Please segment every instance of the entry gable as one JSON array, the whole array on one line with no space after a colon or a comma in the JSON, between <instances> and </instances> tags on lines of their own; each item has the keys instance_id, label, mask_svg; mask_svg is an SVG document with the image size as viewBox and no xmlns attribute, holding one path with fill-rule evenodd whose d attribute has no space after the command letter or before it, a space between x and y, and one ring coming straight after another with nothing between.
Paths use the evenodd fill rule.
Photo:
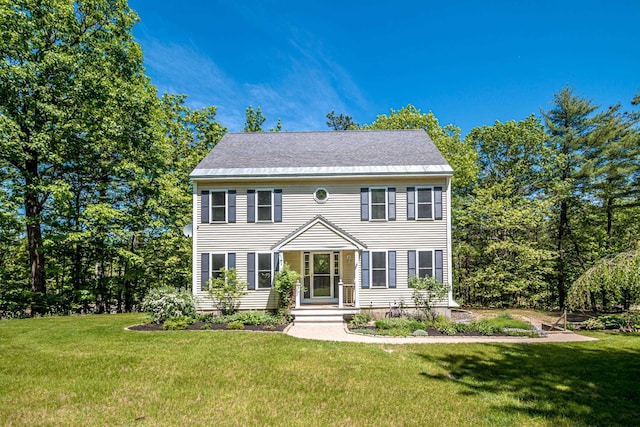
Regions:
<instances>
[{"instance_id":1,"label":"entry gable","mask_svg":"<svg viewBox=\"0 0 640 427\"><path fill-rule=\"evenodd\" d=\"M351 250L355 249L360 250L366 249L366 245L361 242L320 215L318 215L308 222L281 240L272 247L272 251L327 250Z\"/></svg>"}]
</instances>

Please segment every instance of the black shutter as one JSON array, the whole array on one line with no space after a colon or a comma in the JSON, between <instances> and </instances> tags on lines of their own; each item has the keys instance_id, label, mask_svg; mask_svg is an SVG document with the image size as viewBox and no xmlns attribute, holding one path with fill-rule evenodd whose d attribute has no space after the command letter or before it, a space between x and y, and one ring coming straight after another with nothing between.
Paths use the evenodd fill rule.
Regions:
<instances>
[{"instance_id":1,"label":"black shutter","mask_svg":"<svg viewBox=\"0 0 640 427\"><path fill-rule=\"evenodd\" d=\"M236 221L236 191L234 190L229 190L227 194L228 206L228 222L231 223L235 223Z\"/></svg>"},{"instance_id":2,"label":"black shutter","mask_svg":"<svg viewBox=\"0 0 640 427\"><path fill-rule=\"evenodd\" d=\"M394 188L389 188L387 189L388 195L388 220L393 221L397 220L396 219L396 189Z\"/></svg>"},{"instance_id":3,"label":"black shutter","mask_svg":"<svg viewBox=\"0 0 640 427\"><path fill-rule=\"evenodd\" d=\"M369 219L369 189L367 188L361 188L361 220L364 221L368 221Z\"/></svg>"},{"instance_id":4,"label":"black shutter","mask_svg":"<svg viewBox=\"0 0 640 427\"><path fill-rule=\"evenodd\" d=\"M250 290L256 290L256 275L255 273L256 253L247 253L247 280L248 284L247 289Z\"/></svg>"},{"instance_id":5,"label":"black shutter","mask_svg":"<svg viewBox=\"0 0 640 427\"><path fill-rule=\"evenodd\" d=\"M206 291L208 287L207 284L208 281L210 276L209 265L209 253L202 253L201 256L201 289L202 291Z\"/></svg>"},{"instance_id":6,"label":"black shutter","mask_svg":"<svg viewBox=\"0 0 640 427\"><path fill-rule=\"evenodd\" d=\"M227 256L227 270L235 269L236 267L236 254L234 253L228 253Z\"/></svg>"},{"instance_id":7,"label":"black shutter","mask_svg":"<svg viewBox=\"0 0 640 427\"><path fill-rule=\"evenodd\" d=\"M396 288L396 251L388 251L388 288Z\"/></svg>"},{"instance_id":8,"label":"black shutter","mask_svg":"<svg viewBox=\"0 0 640 427\"><path fill-rule=\"evenodd\" d=\"M369 251L363 251L362 254L362 282L361 286L363 289L367 289L370 287L369 282L370 277L369 270Z\"/></svg>"},{"instance_id":9,"label":"black shutter","mask_svg":"<svg viewBox=\"0 0 640 427\"><path fill-rule=\"evenodd\" d=\"M435 253L435 278L436 282L441 283L443 283L443 251L441 250L436 250Z\"/></svg>"},{"instance_id":10,"label":"black shutter","mask_svg":"<svg viewBox=\"0 0 640 427\"><path fill-rule=\"evenodd\" d=\"M209 223L210 202L209 191L204 189L201 193L201 222L204 223Z\"/></svg>"},{"instance_id":11,"label":"black shutter","mask_svg":"<svg viewBox=\"0 0 640 427\"><path fill-rule=\"evenodd\" d=\"M434 187L434 201L435 205L434 207L435 215L434 215L436 220L441 219L442 219L443 214L442 197L442 187Z\"/></svg>"},{"instance_id":12,"label":"black shutter","mask_svg":"<svg viewBox=\"0 0 640 427\"><path fill-rule=\"evenodd\" d=\"M413 187L408 187L407 190L407 219L410 220L414 220L415 218L415 188Z\"/></svg>"},{"instance_id":13,"label":"black shutter","mask_svg":"<svg viewBox=\"0 0 640 427\"><path fill-rule=\"evenodd\" d=\"M408 252L408 275L410 281L415 275L416 277L416 252L415 250L411 250L409 251Z\"/></svg>"},{"instance_id":14,"label":"black shutter","mask_svg":"<svg viewBox=\"0 0 640 427\"><path fill-rule=\"evenodd\" d=\"M280 189L276 189L273 191L274 213L274 222L282 222L282 190Z\"/></svg>"},{"instance_id":15,"label":"black shutter","mask_svg":"<svg viewBox=\"0 0 640 427\"><path fill-rule=\"evenodd\" d=\"M255 221L255 190L247 190L247 222L250 223L254 223Z\"/></svg>"}]
</instances>

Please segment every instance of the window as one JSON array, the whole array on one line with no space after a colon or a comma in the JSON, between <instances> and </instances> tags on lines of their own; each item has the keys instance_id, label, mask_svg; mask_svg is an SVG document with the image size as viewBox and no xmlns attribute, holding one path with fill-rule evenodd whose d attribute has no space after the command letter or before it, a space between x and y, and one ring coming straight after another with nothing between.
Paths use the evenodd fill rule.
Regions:
<instances>
[{"instance_id":1,"label":"window","mask_svg":"<svg viewBox=\"0 0 640 427\"><path fill-rule=\"evenodd\" d=\"M327 201L329 196L329 195L328 191L324 188L319 188L315 190L314 195L314 200L319 203L323 203Z\"/></svg>"},{"instance_id":2,"label":"window","mask_svg":"<svg viewBox=\"0 0 640 427\"><path fill-rule=\"evenodd\" d=\"M371 220L382 220L386 219L386 189L382 188L383 189L371 189Z\"/></svg>"},{"instance_id":3,"label":"window","mask_svg":"<svg viewBox=\"0 0 640 427\"><path fill-rule=\"evenodd\" d=\"M443 187L407 187L407 219L412 220L439 220L443 219Z\"/></svg>"},{"instance_id":4,"label":"window","mask_svg":"<svg viewBox=\"0 0 640 427\"><path fill-rule=\"evenodd\" d=\"M271 253L258 253L257 256L257 283L259 289L270 288L272 281L272 272Z\"/></svg>"},{"instance_id":5,"label":"window","mask_svg":"<svg viewBox=\"0 0 640 427\"><path fill-rule=\"evenodd\" d=\"M211 222L226 222L226 191L211 191Z\"/></svg>"},{"instance_id":6,"label":"window","mask_svg":"<svg viewBox=\"0 0 640 427\"><path fill-rule=\"evenodd\" d=\"M249 189L247 192L247 222L251 223L260 222L282 222L282 189L266 190L257 190Z\"/></svg>"},{"instance_id":7,"label":"window","mask_svg":"<svg viewBox=\"0 0 640 427\"><path fill-rule=\"evenodd\" d=\"M222 269L229 269L227 270L235 269L236 259L236 254L231 252L227 253L201 253L201 290L204 291L208 289L208 283L210 279L222 277Z\"/></svg>"},{"instance_id":8,"label":"window","mask_svg":"<svg viewBox=\"0 0 640 427\"><path fill-rule=\"evenodd\" d=\"M361 216L361 221L378 220L383 220L396 221L396 193L395 188L389 187L387 188L361 188L360 200Z\"/></svg>"},{"instance_id":9,"label":"window","mask_svg":"<svg viewBox=\"0 0 640 427\"><path fill-rule=\"evenodd\" d=\"M211 278L217 278L222 276L222 269L226 267L226 263L225 261L226 257L225 254L211 254Z\"/></svg>"},{"instance_id":10,"label":"window","mask_svg":"<svg viewBox=\"0 0 640 427\"><path fill-rule=\"evenodd\" d=\"M433 192L432 188L417 188L416 192L417 194L417 200L416 204L417 214L417 219L433 219Z\"/></svg>"},{"instance_id":11,"label":"window","mask_svg":"<svg viewBox=\"0 0 640 427\"><path fill-rule=\"evenodd\" d=\"M258 221L272 221L272 192L268 191L258 190L257 193L257 217Z\"/></svg>"},{"instance_id":12,"label":"window","mask_svg":"<svg viewBox=\"0 0 640 427\"><path fill-rule=\"evenodd\" d=\"M372 287L385 288L387 285L387 271L386 256L386 252L371 252L371 283Z\"/></svg>"},{"instance_id":13,"label":"window","mask_svg":"<svg viewBox=\"0 0 640 427\"><path fill-rule=\"evenodd\" d=\"M236 223L236 190L203 190L201 193L201 223Z\"/></svg>"},{"instance_id":14,"label":"window","mask_svg":"<svg viewBox=\"0 0 640 427\"><path fill-rule=\"evenodd\" d=\"M434 277L433 270L433 251L418 251L418 268L417 275L421 278L430 277Z\"/></svg>"}]
</instances>

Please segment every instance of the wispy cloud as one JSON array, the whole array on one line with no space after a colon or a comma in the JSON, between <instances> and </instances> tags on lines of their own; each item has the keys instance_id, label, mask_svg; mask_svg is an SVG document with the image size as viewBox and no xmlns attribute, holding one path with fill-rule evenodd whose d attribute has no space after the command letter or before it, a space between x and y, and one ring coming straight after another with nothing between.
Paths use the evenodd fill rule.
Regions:
<instances>
[{"instance_id":1,"label":"wispy cloud","mask_svg":"<svg viewBox=\"0 0 640 427\"><path fill-rule=\"evenodd\" d=\"M267 127L273 126L277 118L281 118L284 130L307 130L326 129L326 113L332 110L354 114L346 109L346 105L355 105L364 110L367 104L366 98L345 69L331 59L320 42L315 41L311 35L293 31L284 57L278 59L276 72L269 76L261 76L261 81L240 81L224 70L220 62L208 56L204 50L193 44L165 44L153 39L144 38L141 42L145 56L145 64L149 73L160 92L184 93L188 95L188 105L197 108L212 105L218 106L218 120L232 131L241 131L244 125L246 107L251 105L255 108L261 105L263 113L268 117Z\"/></svg>"}]
</instances>

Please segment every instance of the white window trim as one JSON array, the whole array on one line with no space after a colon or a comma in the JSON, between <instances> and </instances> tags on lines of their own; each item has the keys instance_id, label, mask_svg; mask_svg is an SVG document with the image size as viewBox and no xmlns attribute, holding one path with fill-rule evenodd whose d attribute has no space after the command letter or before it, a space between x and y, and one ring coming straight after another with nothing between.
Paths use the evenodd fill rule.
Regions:
<instances>
[{"instance_id":1,"label":"white window trim","mask_svg":"<svg viewBox=\"0 0 640 427\"><path fill-rule=\"evenodd\" d=\"M218 224L228 223L228 206L229 208L228 199L228 189L216 189L214 190L209 190L208 199L209 197L209 223ZM213 221L213 214L212 195L213 192L218 193L224 192L225 200L225 214L224 212L225 219L222 221Z\"/></svg>"},{"instance_id":2,"label":"white window trim","mask_svg":"<svg viewBox=\"0 0 640 427\"><path fill-rule=\"evenodd\" d=\"M420 249L416 249L416 274L419 278L420 276L420 267L419 263L420 255L421 252L431 252L431 257L432 273L431 278L435 278L436 265L435 264L435 253L437 249L426 248L422 248Z\"/></svg>"},{"instance_id":3,"label":"white window trim","mask_svg":"<svg viewBox=\"0 0 640 427\"><path fill-rule=\"evenodd\" d=\"M273 258L274 254L273 252L255 252L255 290L259 290L261 291L265 290L269 290L273 288L274 274ZM269 287L260 287L259 274L260 276L259 263L259 255L264 255L269 253L270 257L270 262L269 260L271 279Z\"/></svg>"},{"instance_id":4,"label":"white window trim","mask_svg":"<svg viewBox=\"0 0 640 427\"><path fill-rule=\"evenodd\" d=\"M268 223L273 223L275 214L274 199L274 194L275 188L261 188L259 189L255 189L254 198L255 196L255 222ZM258 212L259 212L259 202L258 204L259 199L258 194L260 192L270 192L271 202L270 200L271 214L271 220L260 220Z\"/></svg>"},{"instance_id":5,"label":"white window trim","mask_svg":"<svg viewBox=\"0 0 640 427\"><path fill-rule=\"evenodd\" d=\"M415 193L414 197L415 203L414 210L414 216L416 220L421 221L433 221L435 218L435 195L434 186L417 186L414 191ZM431 192L431 218L420 218L418 214L419 211L418 206L419 206L418 199L418 190L424 190L428 188Z\"/></svg>"},{"instance_id":6,"label":"white window trim","mask_svg":"<svg viewBox=\"0 0 640 427\"><path fill-rule=\"evenodd\" d=\"M228 270L228 252L209 252L208 255L209 260L209 264L208 281L212 279L213 267L212 263L213 255L224 255L224 268ZM202 270L202 265L200 267ZM206 289L203 291L207 291Z\"/></svg>"},{"instance_id":7,"label":"white window trim","mask_svg":"<svg viewBox=\"0 0 640 427\"><path fill-rule=\"evenodd\" d=\"M369 187L369 221L388 221L388 215L389 203L388 196L389 190L388 192L388 187ZM385 214L384 218L379 218L375 219L372 217L373 213L373 203L372 190L385 190L384 214Z\"/></svg>"},{"instance_id":8,"label":"white window trim","mask_svg":"<svg viewBox=\"0 0 640 427\"><path fill-rule=\"evenodd\" d=\"M388 254L389 250L369 250L369 277L370 289L389 289L389 263ZM373 263L373 253L385 253L384 259L385 263L385 287L379 286L374 286L373 281L373 270L374 272ZM375 269L380 271L382 269Z\"/></svg>"},{"instance_id":9,"label":"white window trim","mask_svg":"<svg viewBox=\"0 0 640 427\"><path fill-rule=\"evenodd\" d=\"M330 196L330 194L326 188L327 187L319 187L315 189L313 193L313 197L316 202L321 204L325 203L329 200ZM319 199L316 194L321 190L325 191L326 195L325 199Z\"/></svg>"}]
</instances>

